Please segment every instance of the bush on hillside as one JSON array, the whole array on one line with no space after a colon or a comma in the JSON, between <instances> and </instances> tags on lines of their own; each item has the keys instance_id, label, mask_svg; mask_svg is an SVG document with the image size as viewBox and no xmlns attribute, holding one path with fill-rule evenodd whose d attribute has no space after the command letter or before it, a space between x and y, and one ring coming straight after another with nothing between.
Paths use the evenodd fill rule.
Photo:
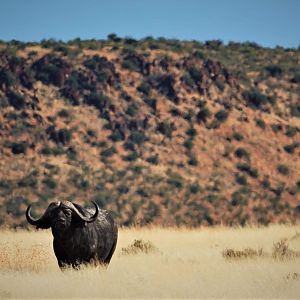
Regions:
<instances>
[{"instance_id":1,"label":"bush on hillside","mask_svg":"<svg viewBox=\"0 0 300 300\"><path fill-rule=\"evenodd\" d=\"M19 110L24 108L26 104L24 96L16 92L12 91L11 90L8 94L8 100L10 105L14 107L14 108Z\"/></svg>"},{"instance_id":2,"label":"bush on hillside","mask_svg":"<svg viewBox=\"0 0 300 300\"><path fill-rule=\"evenodd\" d=\"M269 104L273 105L275 104L275 100L273 97L264 95L258 90L254 90L247 90L242 93L243 98L244 98L249 106L255 109L259 109L263 107L264 105Z\"/></svg>"},{"instance_id":3,"label":"bush on hillside","mask_svg":"<svg viewBox=\"0 0 300 300\"><path fill-rule=\"evenodd\" d=\"M27 142L13 142L11 145L11 150L13 154L26 154L26 152L28 148L29 144L28 146Z\"/></svg>"},{"instance_id":4,"label":"bush on hillside","mask_svg":"<svg viewBox=\"0 0 300 300\"><path fill-rule=\"evenodd\" d=\"M281 77L283 73L283 69L278 65L273 65L275 64L271 65L270 65L265 68L268 73L273 77Z\"/></svg>"},{"instance_id":5,"label":"bush on hillside","mask_svg":"<svg viewBox=\"0 0 300 300\"><path fill-rule=\"evenodd\" d=\"M286 165L282 164L281 164L277 166L277 169L279 173L285 176L289 175L289 169Z\"/></svg>"},{"instance_id":6,"label":"bush on hillside","mask_svg":"<svg viewBox=\"0 0 300 300\"><path fill-rule=\"evenodd\" d=\"M58 144L59 143L64 144L62 145L66 145L71 142L72 136L72 132L70 129L64 128L57 130L56 130L53 128L51 128L50 133L50 139L51 139Z\"/></svg>"},{"instance_id":7,"label":"bush on hillside","mask_svg":"<svg viewBox=\"0 0 300 300\"><path fill-rule=\"evenodd\" d=\"M215 116L216 120L217 120L221 123L225 122L227 119L229 114L226 110L222 109L223 110L219 110L216 114L215 112Z\"/></svg>"}]
</instances>

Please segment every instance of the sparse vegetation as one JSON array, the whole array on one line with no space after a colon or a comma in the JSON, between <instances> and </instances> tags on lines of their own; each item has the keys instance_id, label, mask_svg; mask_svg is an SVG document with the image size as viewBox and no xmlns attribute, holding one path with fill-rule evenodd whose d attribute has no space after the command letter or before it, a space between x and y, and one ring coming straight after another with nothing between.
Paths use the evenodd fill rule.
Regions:
<instances>
[{"instance_id":1,"label":"sparse vegetation","mask_svg":"<svg viewBox=\"0 0 300 300\"><path fill-rule=\"evenodd\" d=\"M258 177L258 173L257 169L252 168L248 163L238 163L236 166L239 170L246 173L251 176L251 177L256 178Z\"/></svg>"},{"instance_id":2,"label":"sparse vegetation","mask_svg":"<svg viewBox=\"0 0 300 300\"><path fill-rule=\"evenodd\" d=\"M299 226L271 225L267 227L228 228L224 227L194 229L180 228L161 228L157 227L145 228L136 227L128 228L120 228L118 246L108 269L88 267L82 268L80 272L69 270L62 273L59 269L52 248L52 237L50 231L0 231L0 264L1 298L22 298L77 298L94 297L114 298L162 298L167 297L184 298L188 297L193 298L246 298L250 295L260 298L297 298L299 294L299 237ZM199 284L199 280L194 280L199 271L205 269L206 279L205 284ZM50 282L55 285L56 289L36 289L39 285L46 286ZM188 245L201 245L201 247L192 247ZM242 272L246 266L247 272ZM143 279L142 289L140 279Z\"/></svg>"},{"instance_id":3,"label":"sparse vegetation","mask_svg":"<svg viewBox=\"0 0 300 300\"><path fill-rule=\"evenodd\" d=\"M95 198L101 207L113 210L120 225L145 224L179 225L191 226L219 224L234 225L251 223L268 224L274 222L295 222L300 212L294 202L300 193L297 184L299 177L299 136L298 73L299 49L265 48L251 42L242 43L230 42L226 44L219 40L203 42L149 37L139 40L129 37L122 38L113 33L105 40L85 40L77 39L67 42L50 39L37 43L27 43L16 41L0 42L0 87L1 153L0 206L20 195L37 202L37 207L58 198L88 202ZM0 212L0 226L26 226L23 216L16 212L14 219ZM69 171L75 169L79 175L69 177ZM26 208L21 203L20 212Z\"/></svg>"},{"instance_id":4,"label":"sparse vegetation","mask_svg":"<svg viewBox=\"0 0 300 300\"><path fill-rule=\"evenodd\" d=\"M266 124L265 123L262 119L258 118L259 119L255 119L256 125L262 129L265 129L266 128Z\"/></svg>"},{"instance_id":5,"label":"sparse vegetation","mask_svg":"<svg viewBox=\"0 0 300 300\"><path fill-rule=\"evenodd\" d=\"M13 142L11 145L11 150L13 154L26 154L26 153L28 146L27 142L23 141L25 142Z\"/></svg>"},{"instance_id":6,"label":"sparse vegetation","mask_svg":"<svg viewBox=\"0 0 300 300\"><path fill-rule=\"evenodd\" d=\"M130 245L121 249L121 254L124 255L136 255L142 253L148 254L149 253L157 252L158 250L158 248L157 247L153 245L153 243L149 241L145 242L142 240L134 240L134 242Z\"/></svg>"},{"instance_id":7,"label":"sparse vegetation","mask_svg":"<svg viewBox=\"0 0 300 300\"><path fill-rule=\"evenodd\" d=\"M277 166L277 169L280 174L287 176L289 173L289 169L286 165L282 164L281 164Z\"/></svg>"},{"instance_id":8,"label":"sparse vegetation","mask_svg":"<svg viewBox=\"0 0 300 300\"><path fill-rule=\"evenodd\" d=\"M242 134L238 132L234 132L232 136L235 140L240 141L242 141L244 138Z\"/></svg>"},{"instance_id":9,"label":"sparse vegetation","mask_svg":"<svg viewBox=\"0 0 300 300\"><path fill-rule=\"evenodd\" d=\"M243 92L243 96L247 103L251 108L258 109L262 108L264 105L269 104L273 105L275 104L275 100L274 98L261 93L260 91L256 90L249 90Z\"/></svg>"},{"instance_id":10,"label":"sparse vegetation","mask_svg":"<svg viewBox=\"0 0 300 300\"><path fill-rule=\"evenodd\" d=\"M144 81L137 87L137 89L138 91L146 95L149 95L151 89L151 85L148 82Z\"/></svg>"},{"instance_id":11,"label":"sparse vegetation","mask_svg":"<svg viewBox=\"0 0 300 300\"><path fill-rule=\"evenodd\" d=\"M241 148L237 148L235 152L235 156L239 158L243 158L248 159L250 158L250 156L249 152L245 149L240 147Z\"/></svg>"},{"instance_id":12,"label":"sparse vegetation","mask_svg":"<svg viewBox=\"0 0 300 300\"><path fill-rule=\"evenodd\" d=\"M24 96L16 92L11 91L8 95L8 100L10 105L12 106L16 109L21 109L25 107L25 100Z\"/></svg>"},{"instance_id":13,"label":"sparse vegetation","mask_svg":"<svg viewBox=\"0 0 300 300\"><path fill-rule=\"evenodd\" d=\"M116 153L117 153L116 149L113 145L112 147L110 147L101 151L101 156L105 158L110 157Z\"/></svg>"}]
</instances>

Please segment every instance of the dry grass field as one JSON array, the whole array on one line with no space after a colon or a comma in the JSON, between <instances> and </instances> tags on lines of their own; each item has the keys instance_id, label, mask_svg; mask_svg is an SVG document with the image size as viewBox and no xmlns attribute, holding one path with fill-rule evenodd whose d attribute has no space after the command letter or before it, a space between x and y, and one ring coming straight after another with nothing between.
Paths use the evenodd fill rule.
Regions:
<instances>
[{"instance_id":1,"label":"dry grass field","mask_svg":"<svg viewBox=\"0 0 300 300\"><path fill-rule=\"evenodd\" d=\"M52 236L50 231L0 231L0 298L181 298L295 298L300 299L300 226L273 225L268 227L228 228L224 227L192 229L152 228L133 228L120 230L117 250L108 269L95 268L85 268L79 271L71 271L60 272L52 248Z\"/></svg>"}]
</instances>

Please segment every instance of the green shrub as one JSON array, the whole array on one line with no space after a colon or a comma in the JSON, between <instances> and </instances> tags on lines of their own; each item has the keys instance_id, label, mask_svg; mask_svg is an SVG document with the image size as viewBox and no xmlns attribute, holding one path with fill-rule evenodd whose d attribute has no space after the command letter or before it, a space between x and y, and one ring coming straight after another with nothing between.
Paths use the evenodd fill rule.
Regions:
<instances>
[{"instance_id":1,"label":"green shrub","mask_svg":"<svg viewBox=\"0 0 300 300\"><path fill-rule=\"evenodd\" d=\"M250 157L249 153L248 152L248 151L243 148L237 148L235 152L235 156L239 158L244 158L249 159Z\"/></svg>"},{"instance_id":2,"label":"green shrub","mask_svg":"<svg viewBox=\"0 0 300 300\"><path fill-rule=\"evenodd\" d=\"M62 82L62 76L64 62L60 59L55 58L51 58L53 62L47 64L38 62L33 65L33 67L36 72L36 79L41 81L46 84L52 84L58 86L60 86Z\"/></svg>"},{"instance_id":3,"label":"green shrub","mask_svg":"<svg viewBox=\"0 0 300 300\"><path fill-rule=\"evenodd\" d=\"M50 150L52 150L52 154L56 156L58 155L62 155L66 153L65 152L64 148L58 145L57 147L54 147Z\"/></svg>"},{"instance_id":4,"label":"green shrub","mask_svg":"<svg viewBox=\"0 0 300 300\"><path fill-rule=\"evenodd\" d=\"M152 75L148 77L148 79L149 83L157 89L157 91L171 100L176 104L179 104L180 99L178 97L175 89L174 86L176 82L174 75L170 74L155 74L157 75Z\"/></svg>"},{"instance_id":5,"label":"green shrub","mask_svg":"<svg viewBox=\"0 0 300 300\"><path fill-rule=\"evenodd\" d=\"M214 83L215 83L215 84L219 90L219 91L223 92L225 89L225 85L221 80L217 79L216 79Z\"/></svg>"},{"instance_id":6,"label":"green shrub","mask_svg":"<svg viewBox=\"0 0 300 300\"><path fill-rule=\"evenodd\" d=\"M5 84L7 88L15 84L16 83L16 79L13 73L11 73L8 69L1 67L0 68L0 80L1 84Z\"/></svg>"},{"instance_id":7,"label":"green shrub","mask_svg":"<svg viewBox=\"0 0 300 300\"><path fill-rule=\"evenodd\" d=\"M210 111L207 107L203 107L197 114L196 117L198 122L204 122L204 124L211 115L211 112Z\"/></svg>"},{"instance_id":8,"label":"green shrub","mask_svg":"<svg viewBox=\"0 0 300 300\"><path fill-rule=\"evenodd\" d=\"M126 141L123 145L124 149L126 150L135 151L136 147L135 148L135 143L134 143L131 141Z\"/></svg>"},{"instance_id":9,"label":"green shrub","mask_svg":"<svg viewBox=\"0 0 300 300\"><path fill-rule=\"evenodd\" d=\"M139 154L135 151L132 151L132 152L128 154L129 155L123 157L124 160L127 161L135 161L139 158Z\"/></svg>"},{"instance_id":10,"label":"green shrub","mask_svg":"<svg viewBox=\"0 0 300 300\"><path fill-rule=\"evenodd\" d=\"M291 137L295 136L298 131L297 127L292 126L288 125L286 127L285 135L289 137Z\"/></svg>"},{"instance_id":11,"label":"green shrub","mask_svg":"<svg viewBox=\"0 0 300 300\"><path fill-rule=\"evenodd\" d=\"M192 194L196 194L201 191L201 185L200 187L199 183L196 182L191 184L190 183L189 190Z\"/></svg>"},{"instance_id":12,"label":"green shrub","mask_svg":"<svg viewBox=\"0 0 300 300\"><path fill-rule=\"evenodd\" d=\"M21 187L27 187L36 188L38 184L38 181L36 177L38 175L37 172L32 172L32 173L24 177L18 181L18 186Z\"/></svg>"},{"instance_id":13,"label":"green shrub","mask_svg":"<svg viewBox=\"0 0 300 300\"><path fill-rule=\"evenodd\" d=\"M195 56L193 57L203 60L207 57L205 55L202 51L196 50L198 51L195 51L193 55Z\"/></svg>"},{"instance_id":14,"label":"green shrub","mask_svg":"<svg viewBox=\"0 0 300 300\"><path fill-rule=\"evenodd\" d=\"M237 141L242 141L244 138L242 134L237 132L234 132L232 136L234 140L235 139Z\"/></svg>"},{"instance_id":15,"label":"green shrub","mask_svg":"<svg viewBox=\"0 0 300 300\"><path fill-rule=\"evenodd\" d=\"M150 95L149 94L151 90L151 86L148 82L144 81L142 81L142 82L137 88L138 91L146 95Z\"/></svg>"},{"instance_id":16,"label":"green shrub","mask_svg":"<svg viewBox=\"0 0 300 300\"><path fill-rule=\"evenodd\" d=\"M295 186L298 192L299 190L300 192L300 180L298 180L295 185Z\"/></svg>"},{"instance_id":17,"label":"green shrub","mask_svg":"<svg viewBox=\"0 0 300 300\"><path fill-rule=\"evenodd\" d=\"M161 133L167 137L171 139L172 138L173 128L173 127L171 123L167 121L163 121L158 124L157 130Z\"/></svg>"},{"instance_id":18,"label":"green shrub","mask_svg":"<svg viewBox=\"0 0 300 300\"><path fill-rule=\"evenodd\" d=\"M40 152L41 154L45 155L49 156L47 155L52 155L52 150L50 146L49 145L45 145Z\"/></svg>"},{"instance_id":19,"label":"green shrub","mask_svg":"<svg viewBox=\"0 0 300 300\"><path fill-rule=\"evenodd\" d=\"M126 112L126 114L127 114L132 117L136 116L138 112L138 107L135 103L131 103L133 104L128 105Z\"/></svg>"},{"instance_id":20,"label":"green shrub","mask_svg":"<svg viewBox=\"0 0 300 300\"><path fill-rule=\"evenodd\" d=\"M86 97L86 103L95 107L101 111L102 110L106 107L108 107L110 103L111 104L111 98L101 93L99 94L95 93L91 93L90 95Z\"/></svg>"},{"instance_id":21,"label":"green shrub","mask_svg":"<svg viewBox=\"0 0 300 300\"><path fill-rule=\"evenodd\" d=\"M98 144L98 145L100 148L104 148L108 146L108 145L107 141L100 141Z\"/></svg>"},{"instance_id":22,"label":"green shrub","mask_svg":"<svg viewBox=\"0 0 300 300\"><path fill-rule=\"evenodd\" d=\"M236 166L239 170L246 173L251 176L251 177L256 178L258 177L258 173L257 169L253 169L248 163L238 163Z\"/></svg>"},{"instance_id":23,"label":"green shrub","mask_svg":"<svg viewBox=\"0 0 300 300\"><path fill-rule=\"evenodd\" d=\"M210 49L215 50L219 50L221 46L222 48L224 45L222 41L222 40L217 39L215 40L209 40L205 41L205 46Z\"/></svg>"},{"instance_id":24,"label":"green shrub","mask_svg":"<svg viewBox=\"0 0 300 300\"><path fill-rule=\"evenodd\" d=\"M185 119L190 122L192 122L193 119L195 115L195 111L193 109L189 108L185 113L184 118Z\"/></svg>"},{"instance_id":25,"label":"green shrub","mask_svg":"<svg viewBox=\"0 0 300 300\"><path fill-rule=\"evenodd\" d=\"M197 131L194 127L190 127L186 132L186 134L190 136L191 139L194 139L197 135Z\"/></svg>"},{"instance_id":26,"label":"green shrub","mask_svg":"<svg viewBox=\"0 0 300 300\"><path fill-rule=\"evenodd\" d=\"M67 109L63 109L59 111L57 115L60 117L65 118L69 118L71 116L69 111Z\"/></svg>"},{"instance_id":27,"label":"green shrub","mask_svg":"<svg viewBox=\"0 0 300 300\"><path fill-rule=\"evenodd\" d=\"M268 73L273 77L281 77L283 73L283 69L279 66L277 65L270 65L265 68Z\"/></svg>"},{"instance_id":28,"label":"green shrub","mask_svg":"<svg viewBox=\"0 0 300 300\"><path fill-rule=\"evenodd\" d=\"M275 103L275 99L269 96L267 96L263 94L258 90L247 90L243 92L242 95L246 101L249 106L255 109L257 109L261 108L265 105L269 103L272 105L276 104Z\"/></svg>"},{"instance_id":29,"label":"green shrub","mask_svg":"<svg viewBox=\"0 0 300 300\"><path fill-rule=\"evenodd\" d=\"M4 108L9 106L10 105L8 100L7 97L3 96L0 96L0 108Z\"/></svg>"},{"instance_id":30,"label":"green shrub","mask_svg":"<svg viewBox=\"0 0 300 300\"><path fill-rule=\"evenodd\" d=\"M74 146L70 146L70 148L69 146L66 152L68 159L71 160L75 161L77 159L77 155L78 153L75 147Z\"/></svg>"},{"instance_id":31,"label":"green shrub","mask_svg":"<svg viewBox=\"0 0 300 300\"><path fill-rule=\"evenodd\" d=\"M193 166L197 166L198 165L198 161L195 155L193 154L192 154L189 159L188 162L189 165Z\"/></svg>"},{"instance_id":32,"label":"green shrub","mask_svg":"<svg viewBox=\"0 0 300 300\"><path fill-rule=\"evenodd\" d=\"M238 184L243 185L247 185L247 180L246 176L242 175L238 173L235 174L235 179Z\"/></svg>"},{"instance_id":33,"label":"green shrub","mask_svg":"<svg viewBox=\"0 0 300 300\"><path fill-rule=\"evenodd\" d=\"M153 109L156 111L157 109L157 100L154 98L147 98L143 100L145 101L144 102L148 105Z\"/></svg>"},{"instance_id":34,"label":"green shrub","mask_svg":"<svg viewBox=\"0 0 300 300\"><path fill-rule=\"evenodd\" d=\"M188 149L189 150L191 150L193 147L193 139L191 138L189 139L187 139L184 143L184 147Z\"/></svg>"},{"instance_id":35,"label":"green shrub","mask_svg":"<svg viewBox=\"0 0 300 300\"><path fill-rule=\"evenodd\" d=\"M181 189L183 188L184 184L182 176L176 173L169 172L171 173L168 174L169 176L167 180L167 183L171 186L176 188L180 190Z\"/></svg>"},{"instance_id":36,"label":"green shrub","mask_svg":"<svg viewBox=\"0 0 300 300\"><path fill-rule=\"evenodd\" d=\"M134 166L130 166L129 168L134 174L138 175L142 174L142 172L144 168L143 166L139 165L132 165Z\"/></svg>"},{"instance_id":37,"label":"green shrub","mask_svg":"<svg viewBox=\"0 0 300 300\"><path fill-rule=\"evenodd\" d=\"M21 210L22 205L28 205L29 203L28 199L22 196L12 196L11 198L7 199L4 205L5 205L6 211L7 213L12 215L15 217L21 217L24 213L22 208Z\"/></svg>"},{"instance_id":38,"label":"green shrub","mask_svg":"<svg viewBox=\"0 0 300 300\"><path fill-rule=\"evenodd\" d=\"M277 200L274 202L278 202L276 203L277 205L279 201L282 193L284 192L285 188L285 183L283 182L279 182L275 188L272 188L272 192L274 192L275 193L277 197L276 196L274 200Z\"/></svg>"},{"instance_id":39,"label":"green shrub","mask_svg":"<svg viewBox=\"0 0 300 300\"><path fill-rule=\"evenodd\" d=\"M23 142L17 143L19 142L13 142L11 145L11 150L13 154L26 154L28 146L27 142Z\"/></svg>"},{"instance_id":40,"label":"green shrub","mask_svg":"<svg viewBox=\"0 0 300 300\"><path fill-rule=\"evenodd\" d=\"M182 76L181 81L184 83L188 86L192 88L194 87L195 83L193 79L190 74L191 73L186 73Z\"/></svg>"},{"instance_id":41,"label":"green shrub","mask_svg":"<svg viewBox=\"0 0 300 300\"><path fill-rule=\"evenodd\" d=\"M261 119L255 119L256 125L262 129L265 129L266 125L264 121Z\"/></svg>"},{"instance_id":42,"label":"green shrub","mask_svg":"<svg viewBox=\"0 0 300 300\"><path fill-rule=\"evenodd\" d=\"M141 131L135 130L133 131L132 131L129 137L129 140L135 144L139 145L139 146L143 144L145 140L146 137L145 136L143 132Z\"/></svg>"},{"instance_id":43,"label":"green shrub","mask_svg":"<svg viewBox=\"0 0 300 300\"><path fill-rule=\"evenodd\" d=\"M50 132L50 137L54 142L63 144L64 145L68 144L71 141L72 137L72 132L71 130L66 128L62 128L62 129L57 130L59 131L54 130Z\"/></svg>"},{"instance_id":44,"label":"green shrub","mask_svg":"<svg viewBox=\"0 0 300 300\"><path fill-rule=\"evenodd\" d=\"M281 164L277 166L277 169L279 173L285 176L289 175L289 169L286 165L282 164Z\"/></svg>"},{"instance_id":45,"label":"green shrub","mask_svg":"<svg viewBox=\"0 0 300 300\"><path fill-rule=\"evenodd\" d=\"M123 140L123 136L119 130L116 130L109 136L109 140L110 138L113 142L117 142Z\"/></svg>"},{"instance_id":46,"label":"green shrub","mask_svg":"<svg viewBox=\"0 0 300 300\"><path fill-rule=\"evenodd\" d=\"M22 109L24 108L26 103L25 100L24 96L16 92L10 91L8 95L8 100L10 105L14 107L16 109Z\"/></svg>"},{"instance_id":47,"label":"green shrub","mask_svg":"<svg viewBox=\"0 0 300 300\"><path fill-rule=\"evenodd\" d=\"M300 143L295 142L295 143L290 144L286 145L283 147L286 152L290 154L294 153L295 149L300 146Z\"/></svg>"},{"instance_id":48,"label":"green shrub","mask_svg":"<svg viewBox=\"0 0 300 300\"><path fill-rule=\"evenodd\" d=\"M81 174L76 171L74 171L72 170L69 175L69 179L68 181L76 187L81 190L86 190L90 185L89 181Z\"/></svg>"},{"instance_id":49,"label":"green shrub","mask_svg":"<svg viewBox=\"0 0 300 300\"><path fill-rule=\"evenodd\" d=\"M157 154L155 154L151 156L146 159L146 161L152 164L157 165L158 165L159 161L159 155Z\"/></svg>"},{"instance_id":50,"label":"green shrub","mask_svg":"<svg viewBox=\"0 0 300 300\"><path fill-rule=\"evenodd\" d=\"M116 35L118 34L112 33L107 35L107 39L114 42L121 42L119 41L123 40Z\"/></svg>"},{"instance_id":51,"label":"green shrub","mask_svg":"<svg viewBox=\"0 0 300 300\"><path fill-rule=\"evenodd\" d=\"M129 192L129 188L126 184L122 183L117 187L118 192L121 194L127 194Z\"/></svg>"},{"instance_id":52,"label":"green shrub","mask_svg":"<svg viewBox=\"0 0 300 300\"><path fill-rule=\"evenodd\" d=\"M227 120L229 113L225 110L221 110L219 111L215 114L215 118L221 123L225 122Z\"/></svg>"},{"instance_id":53,"label":"green shrub","mask_svg":"<svg viewBox=\"0 0 300 300\"><path fill-rule=\"evenodd\" d=\"M264 189L268 189L272 186L271 185L269 178L266 176L265 176L261 183L261 185Z\"/></svg>"},{"instance_id":54,"label":"green shrub","mask_svg":"<svg viewBox=\"0 0 300 300\"><path fill-rule=\"evenodd\" d=\"M124 59L122 63L122 68L127 69L131 71L140 72L140 66L137 60L133 59L129 57L125 59Z\"/></svg>"},{"instance_id":55,"label":"green shrub","mask_svg":"<svg viewBox=\"0 0 300 300\"><path fill-rule=\"evenodd\" d=\"M295 73L295 74L291 80L292 83L296 83L299 84L300 82L300 72L299 72Z\"/></svg>"},{"instance_id":56,"label":"green shrub","mask_svg":"<svg viewBox=\"0 0 300 300\"><path fill-rule=\"evenodd\" d=\"M154 218L158 217L160 214L160 207L155 203L151 201L150 201L148 206L144 215L143 222L145 224L150 224L148 223L153 222Z\"/></svg>"},{"instance_id":57,"label":"green shrub","mask_svg":"<svg viewBox=\"0 0 300 300\"><path fill-rule=\"evenodd\" d=\"M44 179L43 182L49 189L55 189L57 186L57 182L54 178L50 177L48 177Z\"/></svg>"},{"instance_id":58,"label":"green shrub","mask_svg":"<svg viewBox=\"0 0 300 300\"><path fill-rule=\"evenodd\" d=\"M206 101L205 100L201 100L201 99L197 101L197 107L201 109L205 108L206 106Z\"/></svg>"},{"instance_id":59,"label":"green shrub","mask_svg":"<svg viewBox=\"0 0 300 300\"><path fill-rule=\"evenodd\" d=\"M271 128L273 131L273 132L277 133L282 130L282 125L278 124L273 124L272 123Z\"/></svg>"},{"instance_id":60,"label":"green shrub","mask_svg":"<svg viewBox=\"0 0 300 300\"><path fill-rule=\"evenodd\" d=\"M117 153L117 151L115 147L113 146L111 147L110 147L101 151L101 156L104 158L110 157L116 153Z\"/></svg>"},{"instance_id":61,"label":"green shrub","mask_svg":"<svg viewBox=\"0 0 300 300\"><path fill-rule=\"evenodd\" d=\"M153 245L153 243L149 241L145 242L142 240L134 240L134 243L126 247L121 249L121 254L124 255L134 255L142 253L148 254L149 253L157 252L158 250L158 248L157 247ZM156 212L155 215L157 215ZM152 203L151 201L150 203Z\"/></svg>"},{"instance_id":62,"label":"green shrub","mask_svg":"<svg viewBox=\"0 0 300 300\"><path fill-rule=\"evenodd\" d=\"M295 105L291 105L290 108L290 112L293 117L295 117L300 118L300 104L293 104Z\"/></svg>"},{"instance_id":63,"label":"green shrub","mask_svg":"<svg viewBox=\"0 0 300 300\"><path fill-rule=\"evenodd\" d=\"M188 68L190 69L188 70L191 77L193 81L197 83L198 82L202 80L202 75L200 70L196 67L190 67L192 68Z\"/></svg>"},{"instance_id":64,"label":"green shrub","mask_svg":"<svg viewBox=\"0 0 300 300\"><path fill-rule=\"evenodd\" d=\"M234 206L247 205L248 201L248 192L247 188L244 188L244 187L236 191L234 191L231 195L231 204Z\"/></svg>"},{"instance_id":65,"label":"green shrub","mask_svg":"<svg viewBox=\"0 0 300 300\"><path fill-rule=\"evenodd\" d=\"M93 138L95 137L96 139L97 135L97 132L93 129L88 129L87 131L87 135Z\"/></svg>"},{"instance_id":66,"label":"green shrub","mask_svg":"<svg viewBox=\"0 0 300 300\"><path fill-rule=\"evenodd\" d=\"M105 190L102 191L98 193L94 196L92 200L96 202L99 206L101 208L106 208L106 207L109 203L113 202L115 198L111 191L105 189Z\"/></svg>"}]
</instances>

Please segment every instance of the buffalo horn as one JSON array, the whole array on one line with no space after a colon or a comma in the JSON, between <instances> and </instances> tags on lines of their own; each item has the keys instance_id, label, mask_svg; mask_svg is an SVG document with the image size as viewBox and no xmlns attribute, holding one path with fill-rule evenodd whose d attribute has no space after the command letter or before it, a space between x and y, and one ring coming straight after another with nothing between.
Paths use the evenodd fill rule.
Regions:
<instances>
[{"instance_id":1,"label":"buffalo horn","mask_svg":"<svg viewBox=\"0 0 300 300\"><path fill-rule=\"evenodd\" d=\"M84 216L73 204L74 203L69 202L65 202L60 205L63 205L67 206L71 209L84 221L88 223L94 222L97 218L98 217L99 209L98 205L93 201L92 202L94 205L96 210L93 216L89 217Z\"/></svg>"},{"instance_id":2,"label":"buffalo horn","mask_svg":"<svg viewBox=\"0 0 300 300\"><path fill-rule=\"evenodd\" d=\"M28 222L32 225L37 226L42 228L43 227L48 227L46 223L46 220L49 215L49 214L54 208L59 206L60 204L60 202L53 202L55 203L51 203L46 210L41 218L37 219L35 219L31 216L30 212L31 208L31 203L28 207L26 211L26 218Z\"/></svg>"}]
</instances>

